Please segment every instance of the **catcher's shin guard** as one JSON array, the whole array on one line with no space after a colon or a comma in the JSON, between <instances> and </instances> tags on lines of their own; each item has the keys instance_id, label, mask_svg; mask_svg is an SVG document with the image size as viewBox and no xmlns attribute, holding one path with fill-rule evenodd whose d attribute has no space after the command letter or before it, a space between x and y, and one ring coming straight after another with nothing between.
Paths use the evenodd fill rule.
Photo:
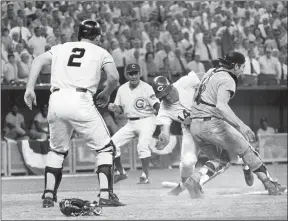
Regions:
<instances>
[{"instance_id":1,"label":"catcher's shin guard","mask_svg":"<svg viewBox=\"0 0 288 221\"><path fill-rule=\"evenodd\" d=\"M207 170L206 174L202 174L201 178L200 179L200 184L203 185L208 182L215 178L217 176L225 171L230 167L230 163L229 162L224 165L225 164L219 164L216 168L214 165L211 161L207 161L204 166Z\"/></svg>"}]
</instances>

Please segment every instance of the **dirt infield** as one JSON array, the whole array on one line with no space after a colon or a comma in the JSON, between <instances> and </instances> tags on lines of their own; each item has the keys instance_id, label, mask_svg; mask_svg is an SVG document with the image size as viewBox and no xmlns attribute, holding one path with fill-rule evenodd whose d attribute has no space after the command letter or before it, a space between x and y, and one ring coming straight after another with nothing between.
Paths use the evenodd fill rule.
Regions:
<instances>
[{"instance_id":1,"label":"dirt infield","mask_svg":"<svg viewBox=\"0 0 288 221\"><path fill-rule=\"evenodd\" d=\"M180 196L168 196L165 194L168 190L161 187L162 181L178 182L179 178L179 173L178 169L168 170L151 170L151 183L148 185L136 185L140 171L134 171L128 172L128 179L121 182L115 185L115 192L124 204L125 202L128 206L115 208L103 208L103 212L101 216L95 217L65 217L59 210L58 204L53 208L42 208L41 196L44 184L43 178L39 179L23 179L9 180L2 179L2 220L93 220L109 220L136 219L140 220L151 219L157 220L178 219L184 219L188 220L197 219L207 219L220 220L224 219L251 220L287 220L287 193L280 196L269 196L265 191L263 186L255 175L255 182L253 187L246 186L242 170L240 166L233 166L223 174L204 186L205 196L201 199L194 200L190 199L187 191L183 192ZM78 197L83 199L92 200L96 199L98 184L96 176L91 176L69 177L64 177L61 185L59 189L58 201L64 198ZM287 164L267 165L270 171L283 185L287 185Z\"/></svg>"}]
</instances>

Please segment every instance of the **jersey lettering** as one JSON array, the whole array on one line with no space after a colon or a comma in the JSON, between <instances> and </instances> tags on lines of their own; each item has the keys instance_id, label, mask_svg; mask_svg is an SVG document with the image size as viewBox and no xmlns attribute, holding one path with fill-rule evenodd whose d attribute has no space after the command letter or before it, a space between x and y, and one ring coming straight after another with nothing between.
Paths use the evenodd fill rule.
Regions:
<instances>
[{"instance_id":1,"label":"jersey lettering","mask_svg":"<svg viewBox=\"0 0 288 221\"><path fill-rule=\"evenodd\" d=\"M79 67L81 66L81 62L76 62L72 60L76 58L78 59L83 57L85 52L85 49L83 48L73 48L72 51L74 53L81 52L78 54L72 54L69 59L67 66Z\"/></svg>"},{"instance_id":2,"label":"jersey lettering","mask_svg":"<svg viewBox=\"0 0 288 221\"><path fill-rule=\"evenodd\" d=\"M178 114L178 119L182 121L186 121L184 120L188 117L190 117L190 113L185 110L183 110L183 115L184 119L180 116Z\"/></svg>"},{"instance_id":3,"label":"jersey lettering","mask_svg":"<svg viewBox=\"0 0 288 221\"><path fill-rule=\"evenodd\" d=\"M203 78L203 79L200 84L197 91L196 91L195 95L195 99L194 99L197 103L198 104L200 103L201 99L201 95L206 89L206 85L209 81L212 76L217 72L215 72L216 70L215 68L207 77Z\"/></svg>"}]
</instances>

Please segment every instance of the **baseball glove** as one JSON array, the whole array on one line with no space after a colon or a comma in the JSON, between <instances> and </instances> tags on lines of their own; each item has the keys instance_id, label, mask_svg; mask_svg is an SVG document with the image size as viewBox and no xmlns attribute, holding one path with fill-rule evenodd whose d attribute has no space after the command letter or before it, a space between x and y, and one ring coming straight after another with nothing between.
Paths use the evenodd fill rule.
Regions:
<instances>
[{"instance_id":1,"label":"baseball glove","mask_svg":"<svg viewBox=\"0 0 288 221\"><path fill-rule=\"evenodd\" d=\"M92 203L86 200L82 200L77 198L73 198L69 199L63 199L59 204L60 210L64 215L69 216L87 216L100 215L102 211L102 210L101 206L100 208L97 202L94 202Z\"/></svg>"}]
</instances>

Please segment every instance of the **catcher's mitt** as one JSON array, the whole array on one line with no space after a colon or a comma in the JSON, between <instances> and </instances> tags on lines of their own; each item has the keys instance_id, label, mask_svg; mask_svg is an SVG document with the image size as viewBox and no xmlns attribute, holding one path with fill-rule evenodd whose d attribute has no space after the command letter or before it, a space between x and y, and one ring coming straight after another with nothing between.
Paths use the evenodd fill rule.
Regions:
<instances>
[{"instance_id":1,"label":"catcher's mitt","mask_svg":"<svg viewBox=\"0 0 288 221\"><path fill-rule=\"evenodd\" d=\"M63 199L59 204L60 210L64 215L69 216L87 216L100 215L102 211L102 208L97 204L99 203L95 202L92 203L86 200L82 200L77 198L72 198L70 199Z\"/></svg>"}]
</instances>

